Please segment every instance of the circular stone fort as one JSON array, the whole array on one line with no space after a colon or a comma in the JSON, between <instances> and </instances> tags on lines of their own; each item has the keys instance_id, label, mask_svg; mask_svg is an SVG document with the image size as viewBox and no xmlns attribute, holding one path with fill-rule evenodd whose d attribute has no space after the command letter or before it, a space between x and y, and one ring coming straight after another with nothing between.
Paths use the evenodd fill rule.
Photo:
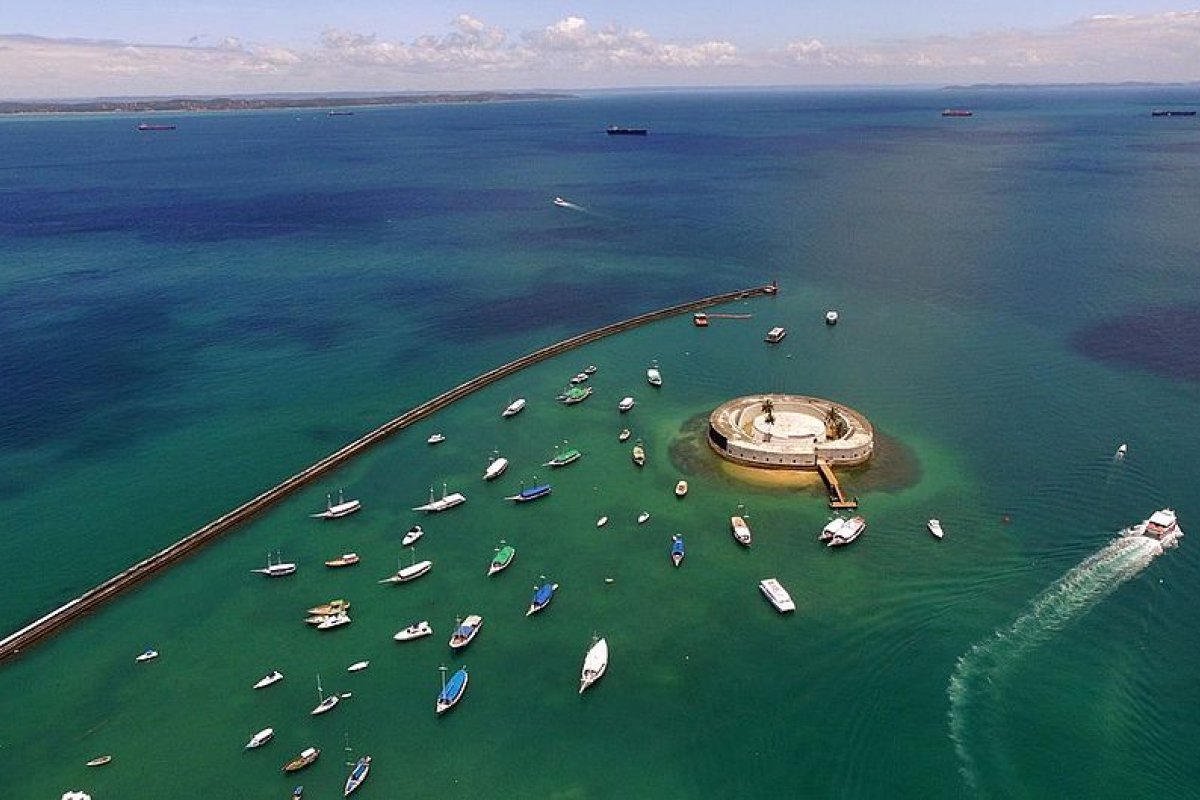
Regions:
<instances>
[{"instance_id":1,"label":"circular stone fort","mask_svg":"<svg viewBox=\"0 0 1200 800\"><path fill-rule=\"evenodd\" d=\"M867 419L856 411L822 398L785 394L768 394L735 398L716 408L709 417L708 444L723 458L745 466L774 469L818 469L819 460L831 466L852 466L864 463L872 456L874 441L873 428Z\"/></svg>"}]
</instances>

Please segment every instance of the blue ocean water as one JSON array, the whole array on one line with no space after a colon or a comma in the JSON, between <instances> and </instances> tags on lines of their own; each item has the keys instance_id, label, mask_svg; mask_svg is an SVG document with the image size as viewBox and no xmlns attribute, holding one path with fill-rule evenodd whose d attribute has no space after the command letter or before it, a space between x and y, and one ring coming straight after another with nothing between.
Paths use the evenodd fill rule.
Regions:
<instances>
[{"instance_id":1,"label":"blue ocean water","mask_svg":"<svg viewBox=\"0 0 1200 800\"><path fill-rule=\"evenodd\" d=\"M278 766L308 744L324 755L299 778L313 796L335 796L347 772L343 748L375 757L363 796L746 797L1196 797L1197 561L1194 541L1157 559L1111 545L1119 530L1170 504L1186 529L1200 526L1196 476L1200 296L1196 118L1151 118L1151 107L1200 103L1190 89L661 93L525 103L372 109L337 118L313 111L174 115L175 131L139 134L132 116L0 118L0 493L6 506L3 626L11 631L415 404L499 363L580 331L697 296L779 279L781 294L721 309L754 316L695 329L683 318L645 327L536 366L425 421L2 669L9 690L0 705L0 782L5 796L36 798L82 787L97 797L286 797L294 783ZM848 478L870 526L860 542L835 554L814 541L828 514L820 492L742 483L694 443L700 418L726 398L770 390L829 396L865 412L890 443L875 466ZM469 503L429 521L415 556L436 562L430 576L400 588L375 584L395 569L411 510L444 483ZM353 625L321 635L303 625L304 608L343 595L353 601ZM444 719L433 718L441 665L470 667L468 697ZM593 633L610 641L610 674L580 699L577 674ZM362 514L327 525L307 519L339 486L365 503ZM552 402L566 378L596 363L595 397L571 409ZM797 599L797 615L778 619L755 585L776 574ZM480 639L457 657L445 645L456 616L484 614ZM563 587L549 610L527 620L523 610L542 575ZM276 551L301 565L294 577L271 582L249 572ZM500 498L542 478L554 482L553 497L523 508ZM727 519L742 504L756 530L751 552L732 544ZM625 424L646 442L650 463L638 472L615 434ZM354 694L330 714L311 718L319 672L325 689ZM486 563L502 538L519 550L512 569L485 580ZM541 465L565 439L586 455L553 475ZM430 619L435 636L401 646L390 635L415 619ZM514 464L495 485L479 480L493 449ZM678 571L667 559L672 532L686 535L689 557ZM646 125L649 137L605 137L606 124ZM245 739L271 724L276 740L243 754ZM360 566L328 571L321 561L353 550ZM501 421L498 412L517 395L531 401L520 417ZM248 687L273 667L288 678L260 693ZM652 394L643 375L657 359L666 385ZM760 341L773 324L792 331L779 348ZM935 515L948 533L935 543L923 527ZM974 108L973 118L941 118L945 106ZM148 665L132 659L150 644L163 655ZM629 393L639 405L623 418L614 404ZM670 494L680 476L692 485L684 502ZM82 766L101 752L115 757L107 768ZM350 676L344 666L367 657L372 667Z\"/></svg>"}]
</instances>

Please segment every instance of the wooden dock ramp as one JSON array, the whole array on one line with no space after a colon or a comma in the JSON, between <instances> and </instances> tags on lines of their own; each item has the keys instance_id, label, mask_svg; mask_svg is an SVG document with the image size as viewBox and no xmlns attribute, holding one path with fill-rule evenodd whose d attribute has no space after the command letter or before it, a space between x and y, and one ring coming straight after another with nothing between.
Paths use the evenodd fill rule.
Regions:
<instances>
[{"instance_id":1,"label":"wooden dock ramp","mask_svg":"<svg viewBox=\"0 0 1200 800\"><path fill-rule=\"evenodd\" d=\"M857 499L846 497L834 472L828 461L819 459L817 464L819 472L828 490L829 496L829 506L834 509L855 509L858 505Z\"/></svg>"}]
</instances>

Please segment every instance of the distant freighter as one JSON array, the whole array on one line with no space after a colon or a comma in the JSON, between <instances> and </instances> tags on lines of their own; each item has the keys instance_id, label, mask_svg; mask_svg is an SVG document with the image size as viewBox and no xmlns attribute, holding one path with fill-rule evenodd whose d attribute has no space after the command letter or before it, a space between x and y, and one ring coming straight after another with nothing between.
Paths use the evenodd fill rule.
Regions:
<instances>
[{"instance_id":1,"label":"distant freighter","mask_svg":"<svg viewBox=\"0 0 1200 800\"><path fill-rule=\"evenodd\" d=\"M1196 116L1197 112L1194 110L1171 110L1155 109L1151 112L1151 116L1158 117L1191 116Z\"/></svg>"},{"instance_id":2,"label":"distant freighter","mask_svg":"<svg viewBox=\"0 0 1200 800\"><path fill-rule=\"evenodd\" d=\"M941 116L946 117L969 117L973 116L973 111L966 109L954 109L948 108L941 111Z\"/></svg>"},{"instance_id":3,"label":"distant freighter","mask_svg":"<svg viewBox=\"0 0 1200 800\"><path fill-rule=\"evenodd\" d=\"M169 124L158 124L140 123L137 127L137 131L160 131L175 130L177 126Z\"/></svg>"},{"instance_id":4,"label":"distant freighter","mask_svg":"<svg viewBox=\"0 0 1200 800\"><path fill-rule=\"evenodd\" d=\"M620 135L628 135L645 136L649 131L645 128L635 128L615 126L609 126L606 130L607 134L611 136Z\"/></svg>"},{"instance_id":5,"label":"distant freighter","mask_svg":"<svg viewBox=\"0 0 1200 800\"><path fill-rule=\"evenodd\" d=\"M354 115L355 112L346 110L328 110L328 116L347 116Z\"/></svg>"}]
</instances>

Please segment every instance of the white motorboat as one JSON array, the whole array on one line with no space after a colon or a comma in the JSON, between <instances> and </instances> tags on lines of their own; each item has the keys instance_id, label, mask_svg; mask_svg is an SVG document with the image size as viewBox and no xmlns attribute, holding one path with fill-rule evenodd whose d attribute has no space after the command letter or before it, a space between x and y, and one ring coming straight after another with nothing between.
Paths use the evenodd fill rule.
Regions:
<instances>
[{"instance_id":1,"label":"white motorboat","mask_svg":"<svg viewBox=\"0 0 1200 800\"><path fill-rule=\"evenodd\" d=\"M284 677L283 673L277 670L273 670L254 684L253 688L257 690L267 687L282 680Z\"/></svg>"},{"instance_id":2,"label":"white motorboat","mask_svg":"<svg viewBox=\"0 0 1200 800\"><path fill-rule=\"evenodd\" d=\"M261 730L252 736L245 746L245 749L254 749L263 746L273 738L274 734L273 728L269 727Z\"/></svg>"},{"instance_id":3,"label":"white motorboat","mask_svg":"<svg viewBox=\"0 0 1200 800\"><path fill-rule=\"evenodd\" d=\"M736 541L743 546L749 547L752 543L752 535L751 530L748 524L742 516L733 516L730 518L732 534Z\"/></svg>"},{"instance_id":4,"label":"white motorboat","mask_svg":"<svg viewBox=\"0 0 1200 800\"><path fill-rule=\"evenodd\" d=\"M422 621L412 624L393 635L393 639L397 641L410 641L427 636L432 635L433 629L428 621Z\"/></svg>"},{"instance_id":5,"label":"white motorboat","mask_svg":"<svg viewBox=\"0 0 1200 800\"><path fill-rule=\"evenodd\" d=\"M446 436L440 432L436 432L430 435L427 439L427 444L433 445L446 441Z\"/></svg>"},{"instance_id":6,"label":"white motorboat","mask_svg":"<svg viewBox=\"0 0 1200 800\"><path fill-rule=\"evenodd\" d=\"M594 374L598 371L598 367L595 365L589 365L583 369L583 373L590 375Z\"/></svg>"},{"instance_id":7,"label":"white motorboat","mask_svg":"<svg viewBox=\"0 0 1200 800\"><path fill-rule=\"evenodd\" d=\"M420 525L413 525L402 538L401 544L406 547L415 544L424 534L424 532Z\"/></svg>"},{"instance_id":8,"label":"white motorboat","mask_svg":"<svg viewBox=\"0 0 1200 800\"><path fill-rule=\"evenodd\" d=\"M650 368L648 368L646 374L648 382L651 386L660 387L662 384L662 377L657 362L653 362Z\"/></svg>"},{"instance_id":9,"label":"white motorboat","mask_svg":"<svg viewBox=\"0 0 1200 800\"><path fill-rule=\"evenodd\" d=\"M625 442L631 437L631 433L630 429L626 428L620 431L618 435L618 440L621 442Z\"/></svg>"},{"instance_id":10,"label":"white motorboat","mask_svg":"<svg viewBox=\"0 0 1200 800\"><path fill-rule=\"evenodd\" d=\"M329 697L324 696L319 673L317 677L317 682L319 698L319 704L309 713L312 715L318 715L323 714L329 711L339 703L341 699L337 693L332 693Z\"/></svg>"},{"instance_id":11,"label":"white motorboat","mask_svg":"<svg viewBox=\"0 0 1200 800\"><path fill-rule=\"evenodd\" d=\"M777 343L781 341L786 337L787 333L786 328L778 326L769 330L764 339L767 343Z\"/></svg>"},{"instance_id":12,"label":"white motorboat","mask_svg":"<svg viewBox=\"0 0 1200 800\"><path fill-rule=\"evenodd\" d=\"M477 635L483 623L482 616L473 614L459 620L449 642L450 648L457 650L466 647Z\"/></svg>"},{"instance_id":13,"label":"white motorboat","mask_svg":"<svg viewBox=\"0 0 1200 800\"><path fill-rule=\"evenodd\" d=\"M148 648L135 658L135 662L146 662L157 658L159 655L158 651Z\"/></svg>"},{"instance_id":14,"label":"white motorboat","mask_svg":"<svg viewBox=\"0 0 1200 800\"><path fill-rule=\"evenodd\" d=\"M347 667L347 672L358 672L369 668L370 660L362 660L352 664Z\"/></svg>"},{"instance_id":15,"label":"white motorboat","mask_svg":"<svg viewBox=\"0 0 1200 800\"><path fill-rule=\"evenodd\" d=\"M623 413L631 410L635 404L635 399L631 396L626 396L619 401L618 406L618 410Z\"/></svg>"},{"instance_id":16,"label":"white motorboat","mask_svg":"<svg viewBox=\"0 0 1200 800\"><path fill-rule=\"evenodd\" d=\"M575 384L579 384L587 381L590 377L589 373L582 372L577 374L570 379L570 383Z\"/></svg>"},{"instance_id":17,"label":"white motorboat","mask_svg":"<svg viewBox=\"0 0 1200 800\"><path fill-rule=\"evenodd\" d=\"M504 409L502 413L502 417L510 417L515 415L524 409L526 405L526 400L523 398L517 398Z\"/></svg>"},{"instance_id":18,"label":"white motorboat","mask_svg":"<svg viewBox=\"0 0 1200 800\"><path fill-rule=\"evenodd\" d=\"M1178 524L1176 513L1173 509L1165 508L1155 512L1145 521L1133 529L1134 533L1154 539L1160 542L1164 549L1177 546L1179 538L1184 535Z\"/></svg>"},{"instance_id":19,"label":"white motorboat","mask_svg":"<svg viewBox=\"0 0 1200 800\"><path fill-rule=\"evenodd\" d=\"M601 516L596 523L597 528L603 527L607 524L609 520L608 516Z\"/></svg>"},{"instance_id":20,"label":"white motorboat","mask_svg":"<svg viewBox=\"0 0 1200 800\"><path fill-rule=\"evenodd\" d=\"M825 320L826 324L831 326L836 325L839 319L839 313L835 310L828 310L825 315Z\"/></svg>"},{"instance_id":21,"label":"white motorboat","mask_svg":"<svg viewBox=\"0 0 1200 800\"><path fill-rule=\"evenodd\" d=\"M341 612L335 614L327 615L323 620L316 624L317 630L328 630L346 625L352 621L348 614Z\"/></svg>"},{"instance_id":22,"label":"white motorboat","mask_svg":"<svg viewBox=\"0 0 1200 800\"><path fill-rule=\"evenodd\" d=\"M493 480L501 475L509 466L509 462L507 458L494 456L485 470L482 478L486 481Z\"/></svg>"},{"instance_id":23,"label":"white motorboat","mask_svg":"<svg viewBox=\"0 0 1200 800\"><path fill-rule=\"evenodd\" d=\"M927 523L927 528L934 537L940 540L945 535L939 519L931 518Z\"/></svg>"},{"instance_id":24,"label":"white motorboat","mask_svg":"<svg viewBox=\"0 0 1200 800\"><path fill-rule=\"evenodd\" d=\"M776 578L768 578L761 581L759 585L760 590L780 613L793 612L796 607L790 595Z\"/></svg>"},{"instance_id":25,"label":"white motorboat","mask_svg":"<svg viewBox=\"0 0 1200 800\"><path fill-rule=\"evenodd\" d=\"M857 516L852 518L845 520L843 524L831 537L827 543L827 547L835 547L847 545L854 541L862 534L865 529L866 523L864 517Z\"/></svg>"},{"instance_id":26,"label":"white motorboat","mask_svg":"<svg viewBox=\"0 0 1200 800\"><path fill-rule=\"evenodd\" d=\"M579 694L581 694L604 675L608 666L609 654L606 639L602 638L594 641L585 656L581 673L581 679Z\"/></svg>"},{"instance_id":27,"label":"white motorboat","mask_svg":"<svg viewBox=\"0 0 1200 800\"><path fill-rule=\"evenodd\" d=\"M649 512L644 511L638 514L637 520L637 524L642 524L649 520L651 516Z\"/></svg>"},{"instance_id":28,"label":"white motorboat","mask_svg":"<svg viewBox=\"0 0 1200 800\"><path fill-rule=\"evenodd\" d=\"M819 535L819 541L826 542L830 541L842 528L847 522L846 518L840 516L836 516L826 524Z\"/></svg>"},{"instance_id":29,"label":"white motorboat","mask_svg":"<svg viewBox=\"0 0 1200 800\"><path fill-rule=\"evenodd\" d=\"M689 486L687 480L679 480L676 485L674 491L677 498L682 498L686 496L689 490Z\"/></svg>"},{"instance_id":30,"label":"white motorboat","mask_svg":"<svg viewBox=\"0 0 1200 800\"><path fill-rule=\"evenodd\" d=\"M569 201L559 196L555 196L553 200L553 204L557 206L569 208L573 205Z\"/></svg>"},{"instance_id":31,"label":"white motorboat","mask_svg":"<svg viewBox=\"0 0 1200 800\"><path fill-rule=\"evenodd\" d=\"M297 566L295 563L278 561L272 562L270 553L268 551L267 562L267 567L253 570L252 572L270 577L280 577L290 575L295 573Z\"/></svg>"},{"instance_id":32,"label":"white motorboat","mask_svg":"<svg viewBox=\"0 0 1200 800\"><path fill-rule=\"evenodd\" d=\"M430 492L430 498L428 503L421 506L415 507L411 510L429 513L438 513L466 502L466 498L463 494L456 492L449 495L446 490L446 486L444 483L443 488L443 494L441 498L435 499L432 486Z\"/></svg>"},{"instance_id":33,"label":"white motorboat","mask_svg":"<svg viewBox=\"0 0 1200 800\"><path fill-rule=\"evenodd\" d=\"M336 558L325 561L325 566L332 568L337 568L354 565L360 562L359 554L351 552L352 553L345 553Z\"/></svg>"},{"instance_id":34,"label":"white motorboat","mask_svg":"<svg viewBox=\"0 0 1200 800\"><path fill-rule=\"evenodd\" d=\"M1113 459L1114 461L1118 462L1123 460L1128 452L1128 445L1122 442L1116 450Z\"/></svg>"},{"instance_id":35,"label":"white motorboat","mask_svg":"<svg viewBox=\"0 0 1200 800\"><path fill-rule=\"evenodd\" d=\"M334 519L344 517L354 513L361 509L361 503L358 499L345 500L343 490L339 490L339 502L333 503L330 494L327 494L327 506L324 511L309 515L313 518L328 519Z\"/></svg>"}]
</instances>

